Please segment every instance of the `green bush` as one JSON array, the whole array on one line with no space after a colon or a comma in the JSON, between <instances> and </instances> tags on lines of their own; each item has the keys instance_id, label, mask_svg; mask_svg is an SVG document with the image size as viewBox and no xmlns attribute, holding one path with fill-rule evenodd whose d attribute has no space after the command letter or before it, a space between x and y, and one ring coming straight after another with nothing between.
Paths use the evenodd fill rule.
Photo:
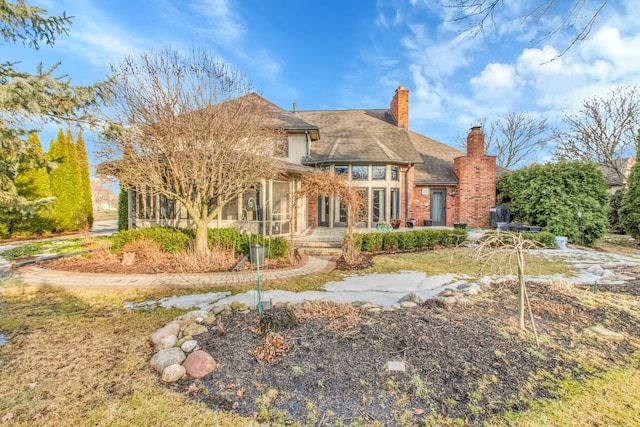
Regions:
<instances>
[{"instance_id":1,"label":"green bush","mask_svg":"<svg viewBox=\"0 0 640 427\"><path fill-rule=\"evenodd\" d=\"M383 233L370 232L372 233L368 233L362 234L362 243L361 250L365 252L376 252L382 250L383 242Z\"/></svg>"},{"instance_id":2,"label":"green bush","mask_svg":"<svg viewBox=\"0 0 640 427\"><path fill-rule=\"evenodd\" d=\"M621 188L611 195L610 200L610 204L611 208L608 219L609 221L609 232L615 234L624 234L623 224L621 218L619 214L619 209L621 208L622 202L625 192L625 188Z\"/></svg>"},{"instance_id":3,"label":"green bush","mask_svg":"<svg viewBox=\"0 0 640 427\"><path fill-rule=\"evenodd\" d=\"M120 252L125 245L136 240L149 240L158 243L164 251L171 253L187 250L191 239L189 231L178 228L170 227L159 227L155 226L153 227L130 230L123 230L111 237L112 246L111 251L115 253Z\"/></svg>"},{"instance_id":4,"label":"green bush","mask_svg":"<svg viewBox=\"0 0 640 427\"><path fill-rule=\"evenodd\" d=\"M281 258L286 257L288 252L289 246L288 242L285 238L281 237L277 237L268 239L267 243L269 250L267 254L268 258Z\"/></svg>"},{"instance_id":5,"label":"green bush","mask_svg":"<svg viewBox=\"0 0 640 427\"><path fill-rule=\"evenodd\" d=\"M534 241L540 245L547 247L555 247L555 234L545 231L537 233L523 233L523 238Z\"/></svg>"},{"instance_id":6,"label":"green bush","mask_svg":"<svg viewBox=\"0 0 640 427\"><path fill-rule=\"evenodd\" d=\"M395 233L398 237L398 248L403 251L408 251L413 250L416 246L416 240L415 233L411 231L407 232L403 232Z\"/></svg>"},{"instance_id":7,"label":"green bush","mask_svg":"<svg viewBox=\"0 0 640 427\"><path fill-rule=\"evenodd\" d=\"M619 211L618 211L623 230L635 239L640 239L640 163L636 161L627 180L627 190L622 198ZM637 150L640 149L640 130L639 133Z\"/></svg>"},{"instance_id":8,"label":"green bush","mask_svg":"<svg viewBox=\"0 0 640 427\"><path fill-rule=\"evenodd\" d=\"M604 236L608 228L609 196L609 186L602 172L593 163L575 162L562 162L554 164L535 165L503 174L497 184L499 203L509 207L514 221L540 226L556 236L566 236L570 241L588 245L592 245Z\"/></svg>"},{"instance_id":9,"label":"green bush","mask_svg":"<svg viewBox=\"0 0 640 427\"><path fill-rule=\"evenodd\" d=\"M210 248L216 247L226 251L234 250L239 253L248 253L248 237L241 235L238 229L234 227L229 227L227 228L209 228L207 231L207 235L208 243ZM242 250L244 241L247 243L246 248L247 248L246 252Z\"/></svg>"},{"instance_id":10,"label":"green bush","mask_svg":"<svg viewBox=\"0 0 640 427\"><path fill-rule=\"evenodd\" d=\"M354 234L355 243L362 242L357 248L363 252L378 252L382 250L389 251L408 251L416 249L428 249L437 246L451 246L460 244L467 240L467 231L463 229L457 229L453 230L415 230L404 232L395 232L381 233L377 232L361 233Z\"/></svg>"}]
</instances>

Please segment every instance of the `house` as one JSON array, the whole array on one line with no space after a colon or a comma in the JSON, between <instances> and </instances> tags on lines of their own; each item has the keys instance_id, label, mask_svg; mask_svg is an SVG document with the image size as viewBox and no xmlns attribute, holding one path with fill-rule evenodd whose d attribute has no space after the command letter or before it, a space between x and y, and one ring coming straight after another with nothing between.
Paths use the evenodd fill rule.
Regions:
<instances>
[{"instance_id":1,"label":"house","mask_svg":"<svg viewBox=\"0 0 640 427\"><path fill-rule=\"evenodd\" d=\"M597 166L604 174L607 181L610 187L610 191L612 194L621 189L625 186L632 169L636 162L636 156L632 156L627 158L620 158L613 161L613 167L607 165L603 163L598 163ZM619 170L623 176L618 173Z\"/></svg>"},{"instance_id":2,"label":"house","mask_svg":"<svg viewBox=\"0 0 640 427\"><path fill-rule=\"evenodd\" d=\"M365 219L359 226L371 228L394 219L419 225L451 226L455 223L463 223L470 227L488 226L490 209L496 202L496 157L484 154L484 136L480 128L473 128L468 135L466 153L409 130L409 90L401 85L392 97L389 108L380 109L330 110L298 110L295 104L292 111L287 111L254 94L247 95L276 108L276 125L287 132L287 145L284 156L280 158L286 172L286 176L265 179L259 187L244 194L224 207L212 227L237 226L258 226L260 231L269 234L287 233L293 225L298 233L308 227L338 227L346 225L346 211L337 197L320 196L299 203L297 218L292 218L290 194L297 188L304 174L326 169L348 176L351 185L362 190L366 200ZM162 198L130 192L130 226L135 227L154 225L188 225L188 217L181 210Z\"/></svg>"}]
</instances>

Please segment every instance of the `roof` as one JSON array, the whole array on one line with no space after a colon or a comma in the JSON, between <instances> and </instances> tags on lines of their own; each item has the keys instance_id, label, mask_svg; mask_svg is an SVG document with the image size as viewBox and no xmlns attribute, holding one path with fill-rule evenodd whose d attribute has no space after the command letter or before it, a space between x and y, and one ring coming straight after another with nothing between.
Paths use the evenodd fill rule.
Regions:
<instances>
[{"instance_id":1,"label":"roof","mask_svg":"<svg viewBox=\"0 0 640 427\"><path fill-rule=\"evenodd\" d=\"M386 109L360 109L358 110L338 110L298 111L292 114L300 118L305 122L314 124L321 130L320 139L311 142L309 159L304 164L312 164L342 162L353 163L419 163L423 161L412 143L406 130L397 126L390 110Z\"/></svg>"},{"instance_id":2,"label":"roof","mask_svg":"<svg viewBox=\"0 0 640 427\"><path fill-rule=\"evenodd\" d=\"M410 131L409 133L411 140L417 151L421 153L422 163L416 165L414 183L418 185L434 184L445 185L455 185L458 181L454 171L454 158L466 155L466 153L462 151L420 134Z\"/></svg>"},{"instance_id":3,"label":"roof","mask_svg":"<svg viewBox=\"0 0 640 427\"><path fill-rule=\"evenodd\" d=\"M288 111L267 100L256 93L251 93L236 99L242 99L259 104L263 104L265 108L273 114L273 117L269 126L279 129L288 130L309 130L318 131L318 126L308 123L294 113Z\"/></svg>"},{"instance_id":4,"label":"roof","mask_svg":"<svg viewBox=\"0 0 640 427\"><path fill-rule=\"evenodd\" d=\"M613 160L613 164L615 169L603 163L598 163L597 166L604 174L606 179L611 187L620 187L624 186L626 179L630 173L631 169L635 163L635 157L630 157L626 158L621 158ZM624 175L623 177L620 177L616 170L616 169L621 171Z\"/></svg>"}]
</instances>

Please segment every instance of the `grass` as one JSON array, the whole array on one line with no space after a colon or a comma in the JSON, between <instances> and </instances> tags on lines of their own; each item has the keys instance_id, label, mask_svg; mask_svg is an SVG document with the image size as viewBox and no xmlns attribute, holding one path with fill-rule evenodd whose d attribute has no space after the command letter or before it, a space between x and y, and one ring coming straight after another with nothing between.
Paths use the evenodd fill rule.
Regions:
<instances>
[{"instance_id":1,"label":"grass","mask_svg":"<svg viewBox=\"0 0 640 427\"><path fill-rule=\"evenodd\" d=\"M45 240L23 245L0 253L1 256L10 261L17 258L39 254L65 254L108 245L110 240L106 237L94 237L88 240L79 238L67 239Z\"/></svg>"}]
</instances>

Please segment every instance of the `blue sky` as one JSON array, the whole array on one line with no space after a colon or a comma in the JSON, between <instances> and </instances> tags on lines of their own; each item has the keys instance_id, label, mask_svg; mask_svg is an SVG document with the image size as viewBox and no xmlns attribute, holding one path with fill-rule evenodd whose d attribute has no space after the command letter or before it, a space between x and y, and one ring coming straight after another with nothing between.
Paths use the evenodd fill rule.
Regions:
<instances>
[{"instance_id":1,"label":"blue sky","mask_svg":"<svg viewBox=\"0 0 640 427\"><path fill-rule=\"evenodd\" d=\"M637 0L609 0L587 41L578 44L558 59L548 62L567 46L571 34L558 34L548 40L543 37L560 16L550 15L535 24L532 19L520 19L530 1L506 0L498 9L493 24L486 25L484 33L471 37L463 31L467 24L452 20L453 11L434 0L326 1L284 0L28 0L29 4L45 8L52 14L66 13L74 17L69 35L60 37L53 49L45 45L38 52L12 44L3 45L3 60L22 61L20 70L34 72L39 61L46 67L62 61L59 72L69 74L74 84L90 84L105 79L111 63L118 63L129 55L170 47L187 52L193 47L205 47L227 62L237 66L250 78L258 93L285 109L291 109L294 101L300 110L321 109L387 108L396 87L403 85L410 89L410 129L453 146L480 117L496 118L511 112L522 112L546 118L554 125L560 125L564 112L577 109L585 98L600 95L618 86L640 84L640 28L637 24L640 8ZM41 137L45 151L56 130L46 128ZM91 163L96 161L91 135L85 134Z\"/></svg>"}]
</instances>

